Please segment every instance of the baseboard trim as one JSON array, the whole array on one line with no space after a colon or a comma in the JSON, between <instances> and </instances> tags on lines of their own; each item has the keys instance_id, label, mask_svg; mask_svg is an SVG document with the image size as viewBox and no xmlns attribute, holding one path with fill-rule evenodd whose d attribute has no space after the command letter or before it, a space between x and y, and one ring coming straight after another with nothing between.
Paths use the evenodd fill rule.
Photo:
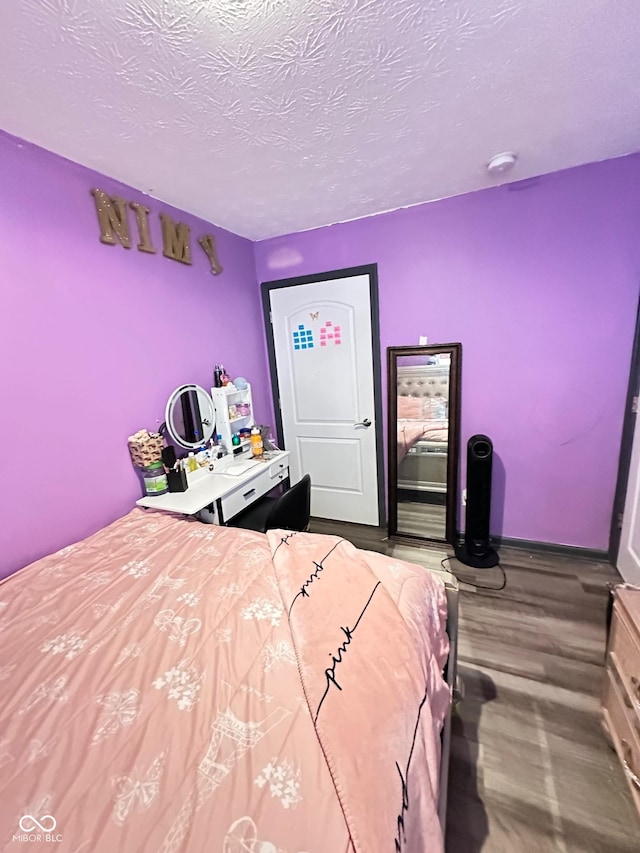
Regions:
<instances>
[{"instance_id":1,"label":"baseboard trim","mask_svg":"<svg viewBox=\"0 0 640 853\"><path fill-rule=\"evenodd\" d=\"M497 548L506 547L571 557L609 563L610 562L608 550L593 549L580 546L565 545L552 543L506 537L491 537L492 545Z\"/></svg>"}]
</instances>

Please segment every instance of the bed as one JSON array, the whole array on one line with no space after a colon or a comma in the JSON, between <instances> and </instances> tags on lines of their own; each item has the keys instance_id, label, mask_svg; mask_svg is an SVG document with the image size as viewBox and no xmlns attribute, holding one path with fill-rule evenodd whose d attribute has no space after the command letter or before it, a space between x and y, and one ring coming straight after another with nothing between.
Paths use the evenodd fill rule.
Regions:
<instances>
[{"instance_id":1,"label":"bed","mask_svg":"<svg viewBox=\"0 0 640 853\"><path fill-rule=\"evenodd\" d=\"M416 492L446 493L447 481L449 375L449 366L431 365L398 366L397 381L397 436L398 488Z\"/></svg>"},{"instance_id":2,"label":"bed","mask_svg":"<svg viewBox=\"0 0 640 853\"><path fill-rule=\"evenodd\" d=\"M91 537L39 561L0 583L0 684L3 700L0 716L0 847L21 851L26 840L73 853L172 851L219 853L354 853L443 851L451 688L455 678L455 654L447 634L447 587L440 577L410 564L358 549L336 537L274 531L267 534L202 524L192 519L137 509Z\"/></svg>"}]
</instances>

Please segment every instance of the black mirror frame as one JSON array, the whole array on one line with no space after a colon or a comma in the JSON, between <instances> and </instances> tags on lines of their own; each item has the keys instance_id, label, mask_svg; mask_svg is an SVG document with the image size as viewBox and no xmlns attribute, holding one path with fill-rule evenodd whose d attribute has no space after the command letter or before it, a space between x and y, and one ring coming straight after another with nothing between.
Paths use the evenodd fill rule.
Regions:
<instances>
[{"instance_id":1,"label":"black mirror frame","mask_svg":"<svg viewBox=\"0 0 640 853\"><path fill-rule=\"evenodd\" d=\"M388 409L388 536L394 540L419 543L427 542L456 544L458 534L458 510L460 450L461 374L462 346L459 342L439 345L387 347ZM450 354L448 429L446 519L444 539L433 537L418 537L398 532L397 481L398 465L397 456L397 357L416 357L436 354Z\"/></svg>"}]
</instances>

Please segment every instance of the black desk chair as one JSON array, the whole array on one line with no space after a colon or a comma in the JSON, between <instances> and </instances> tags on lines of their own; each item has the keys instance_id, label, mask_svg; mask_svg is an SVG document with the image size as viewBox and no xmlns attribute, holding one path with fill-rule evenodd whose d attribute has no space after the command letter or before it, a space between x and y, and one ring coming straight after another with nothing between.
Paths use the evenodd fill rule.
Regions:
<instances>
[{"instance_id":1,"label":"black desk chair","mask_svg":"<svg viewBox=\"0 0 640 853\"><path fill-rule=\"evenodd\" d=\"M298 531L305 531L309 525L310 515L310 501L311 479L308 473L297 483L277 498L265 497L257 501L241 513L229 521L229 526L264 532L271 529L282 529Z\"/></svg>"}]
</instances>

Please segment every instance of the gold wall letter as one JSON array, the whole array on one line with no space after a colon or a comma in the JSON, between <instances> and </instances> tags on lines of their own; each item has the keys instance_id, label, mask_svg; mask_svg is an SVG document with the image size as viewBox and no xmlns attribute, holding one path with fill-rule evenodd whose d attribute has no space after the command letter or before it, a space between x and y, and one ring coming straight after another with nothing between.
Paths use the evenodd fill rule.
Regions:
<instances>
[{"instance_id":1,"label":"gold wall letter","mask_svg":"<svg viewBox=\"0 0 640 853\"><path fill-rule=\"evenodd\" d=\"M217 253L215 238L213 235L205 235L200 237L198 242L209 259L212 274L216 275L222 272L223 268L218 258Z\"/></svg>"},{"instance_id":2,"label":"gold wall letter","mask_svg":"<svg viewBox=\"0 0 640 853\"><path fill-rule=\"evenodd\" d=\"M156 251L152 243L149 228L148 216L149 212L149 208L140 203L132 202L128 205L134 210L138 228L139 242L136 247L140 251L150 253L155 253Z\"/></svg>"},{"instance_id":3,"label":"gold wall letter","mask_svg":"<svg viewBox=\"0 0 640 853\"><path fill-rule=\"evenodd\" d=\"M168 258L173 259L185 264L192 264L190 246L190 227L183 223L177 223L168 215L161 213L160 217L162 225L163 245L163 255Z\"/></svg>"},{"instance_id":4,"label":"gold wall letter","mask_svg":"<svg viewBox=\"0 0 640 853\"><path fill-rule=\"evenodd\" d=\"M117 238L123 247L129 249L131 245L126 201L118 196L110 196L98 189L92 189L91 193L94 197L100 228L100 241L109 245L115 245Z\"/></svg>"}]
</instances>

